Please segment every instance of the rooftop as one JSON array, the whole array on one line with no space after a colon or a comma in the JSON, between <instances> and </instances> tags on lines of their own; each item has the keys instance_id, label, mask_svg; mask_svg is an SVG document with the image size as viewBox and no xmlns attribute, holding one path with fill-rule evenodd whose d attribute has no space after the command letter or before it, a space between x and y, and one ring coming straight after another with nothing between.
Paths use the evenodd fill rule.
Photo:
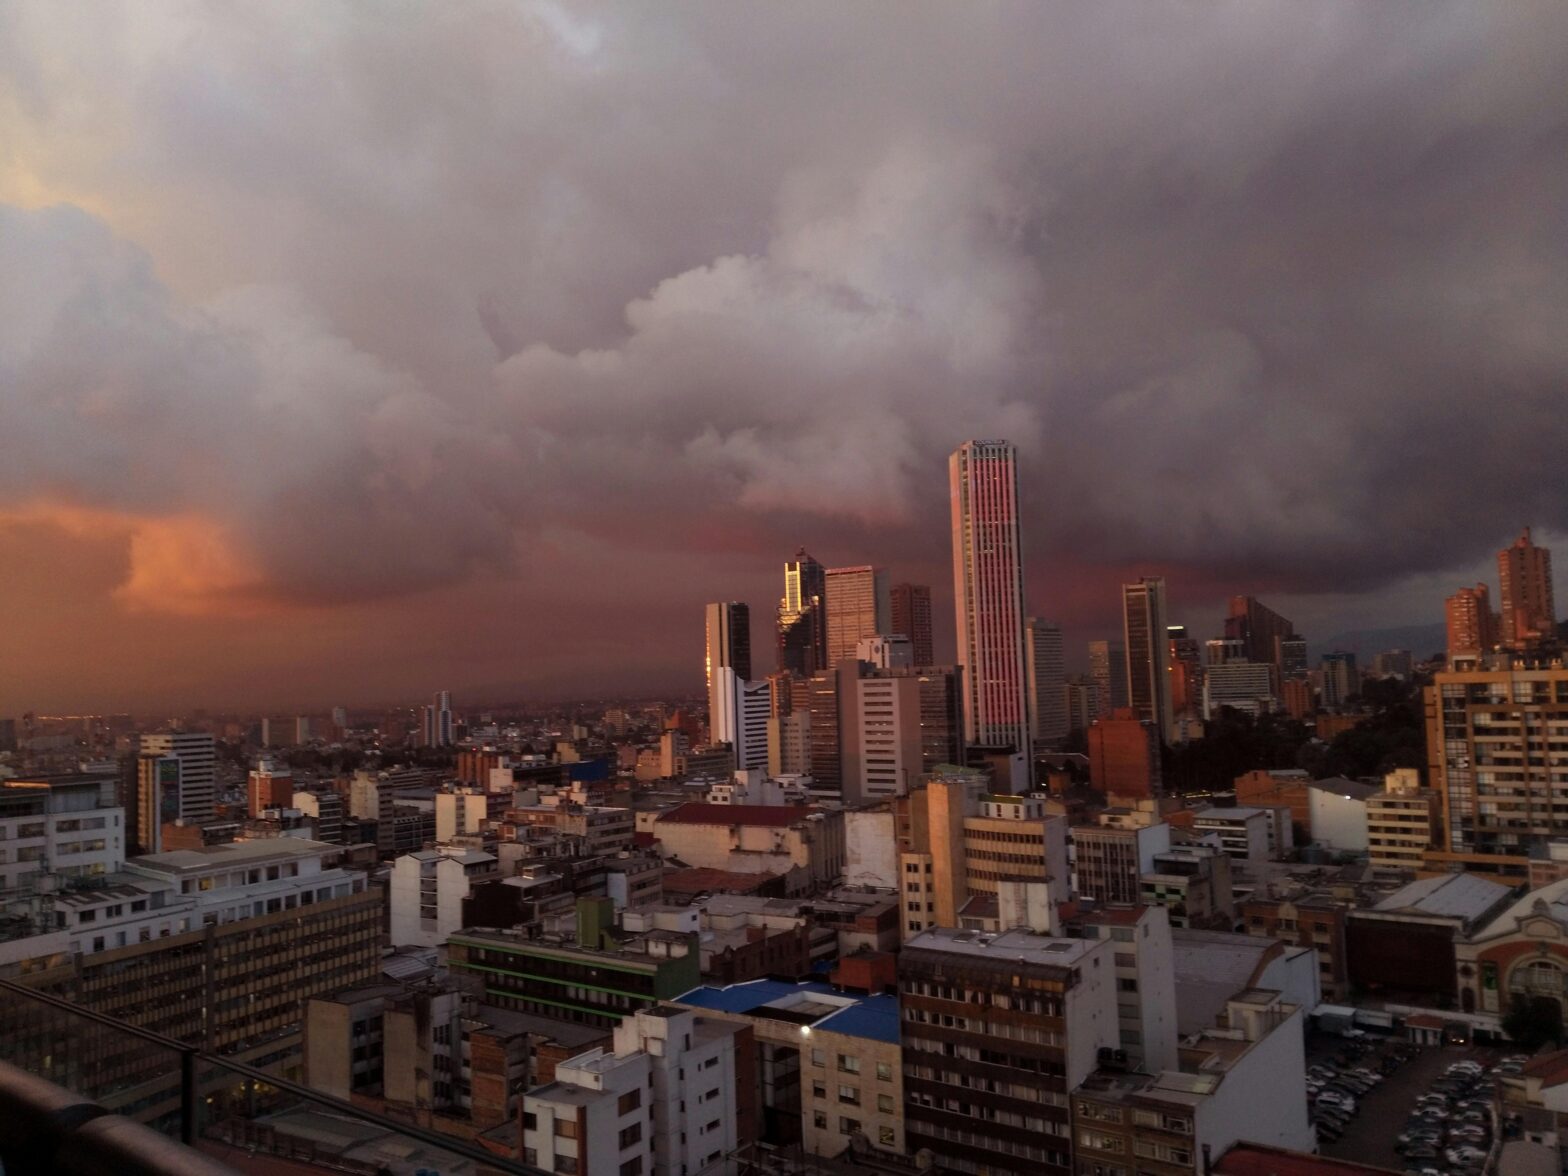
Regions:
<instances>
[{"instance_id":1,"label":"rooftop","mask_svg":"<svg viewBox=\"0 0 1568 1176\"><path fill-rule=\"evenodd\" d=\"M1072 966L1097 949L1101 941L1043 935L1024 929L1014 929L996 934L948 928L933 928L920 933L906 943L905 950L920 949L969 955L974 957L1062 967Z\"/></svg>"},{"instance_id":2,"label":"rooftop","mask_svg":"<svg viewBox=\"0 0 1568 1176\"><path fill-rule=\"evenodd\" d=\"M698 802L688 802L657 816L657 824L719 825L724 826L746 825L776 827L791 827L819 811L808 806L766 805L729 805Z\"/></svg>"},{"instance_id":3,"label":"rooftop","mask_svg":"<svg viewBox=\"0 0 1568 1176\"><path fill-rule=\"evenodd\" d=\"M1461 872L1411 882L1376 904L1372 909L1379 912L1395 912L1459 918L1468 921L1482 917L1510 893L1509 887L1469 873Z\"/></svg>"},{"instance_id":4,"label":"rooftop","mask_svg":"<svg viewBox=\"0 0 1568 1176\"><path fill-rule=\"evenodd\" d=\"M1378 794L1381 790L1381 786L1348 779L1342 776L1328 778L1311 782L1309 788L1332 793L1351 799L1365 801L1368 797Z\"/></svg>"},{"instance_id":5,"label":"rooftop","mask_svg":"<svg viewBox=\"0 0 1568 1176\"><path fill-rule=\"evenodd\" d=\"M866 996L837 990L828 985L814 982L793 982L765 979L719 987L703 986L676 998L676 1003L698 1008L786 1021L817 1029L894 1044L899 1041L899 1018L897 998L889 995Z\"/></svg>"},{"instance_id":6,"label":"rooftop","mask_svg":"<svg viewBox=\"0 0 1568 1176\"><path fill-rule=\"evenodd\" d=\"M129 859L128 864L156 872L181 874L283 859L303 859L341 852L342 847L326 843L291 837L281 837L232 842L196 849L186 849L142 855Z\"/></svg>"},{"instance_id":7,"label":"rooftop","mask_svg":"<svg viewBox=\"0 0 1568 1176\"><path fill-rule=\"evenodd\" d=\"M1265 812L1263 809L1254 807L1220 806L1200 810L1195 815L1195 820L1199 821L1212 820L1244 820Z\"/></svg>"}]
</instances>

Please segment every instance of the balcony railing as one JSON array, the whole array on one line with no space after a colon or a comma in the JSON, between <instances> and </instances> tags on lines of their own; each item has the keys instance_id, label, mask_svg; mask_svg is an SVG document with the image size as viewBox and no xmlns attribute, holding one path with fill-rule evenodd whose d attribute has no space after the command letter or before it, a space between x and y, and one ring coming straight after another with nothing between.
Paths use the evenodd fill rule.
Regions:
<instances>
[{"instance_id":1,"label":"balcony railing","mask_svg":"<svg viewBox=\"0 0 1568 1176\"><path fill-rule=\"evenodd\" d=\"M543 1176L544 1172L473 1143L374 1113L237 1060L216 1055L7 980L0 980L0 1172L176 1172L199 1176L232 1172L221 1162L224 1156L276 1155L332 1172L372 1176L383 1171L402 1176L424 1169L448 1176Z\"/></svg>"}]
</instances>

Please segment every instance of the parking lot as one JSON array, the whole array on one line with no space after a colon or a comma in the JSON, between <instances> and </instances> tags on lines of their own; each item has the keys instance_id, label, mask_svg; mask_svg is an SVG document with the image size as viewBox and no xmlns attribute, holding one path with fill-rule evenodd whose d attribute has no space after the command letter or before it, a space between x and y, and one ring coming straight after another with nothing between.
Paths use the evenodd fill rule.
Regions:
<instances>
[{"instance_id":1,"label":"parking lot","mask_svg":"<svg viewBox=\"0 0 1568 1176\"><path fill-rule=\"evenodd\" d=\"M1437 1158L1417 1159L1401 1153L1396 1146L1420 1097L1429 1094L1452 1064L1469 1059L1489 1070L1511 1052L1508 1048L1481 1046L1427 1046L1384 1075L1382 1081L1356 1097L1356 1112L1344 1123L1343 1134L1336 1140L1320 1139L1320 1150L1326 1155L1402 1171L1433 1169L1442 1172L1455 1170L1443 1157L1441 1146ZM1308 1045L1308 1065L1327 1065L1341 1071L1362 1067L1381 1072L1383 1060L1396 1048L1409 1048L1404 1042L1365 1038L1364 1052L1347 1066L1340 1064L1350 1043L1339 1037L1317 1035Z\"/></svg>"}]
</instances>

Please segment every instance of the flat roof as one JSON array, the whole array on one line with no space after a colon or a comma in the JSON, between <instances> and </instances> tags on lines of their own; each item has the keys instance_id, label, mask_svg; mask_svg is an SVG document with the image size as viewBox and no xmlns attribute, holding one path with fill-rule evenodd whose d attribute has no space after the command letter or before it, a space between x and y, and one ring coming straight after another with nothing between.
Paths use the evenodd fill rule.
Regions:
<instances>
[{"instance_id":1,"label":"flat roof","mask_svg":"<svg viewBox=\"0 0 1568 1176\"><path fill-rule=\"evenodd\" d=\"M135 856L127 863L161 872L184 873L266 861L272 859L318 857L341 851L344 847L322 842L290 837L278 837L233 842L196 849L185 849Z\"/></svg>"},{"instance_id":2,"label":"flat roof","mask_svg":"<svg viewBox=\"0 0 1568 1176\"><path fill-rule=\"evenodd\" d=\"M688 802L659 815L657 823L731 826L742 825L789 827L819 812L817 808L809 806L749 805L732 805L697 802Z\"/></svg>"},{"instance_id":3,"label":"flat roof","mask_svg":"<svg viewBox=\"0 0 1568 1176\"><path fill-rule=\"evenodd\" d=\"M1381 912L1406 912L1471 920L1483 916L1512 891L1509 887L1466 872L1413 881L1377 903L1372 909Z\"/></svg>"},{"instance_id":4,"label":"flat roof","mask_svg":"<svg viewBox=\"0 0 1568 1176\"><path fill-rule=\"evenodd\" d=\"M930 928L905 943L905 950L913 948L961 954L988 959L1011 959L1035 964L1065 967L1073 965L1098 948L1102 941L1044 935L1022 929L1013 929L996 934L949 928Z\"/></svg>"},{"instance_id":5,"label":"flat roof","mask_svg":"<svg viewBox=\"0 0 1568 1176\"><path fill-rule=\"evenodd\" d=\"M899 1011L896 997L882 994L869 996L839 991L823 983L763 979L720 987L702 986L675 998L675 1003L703 1009L763 1017L770 1017L841 1034L895 1044L899 1042Z\"/></svg>"}]
</instances>

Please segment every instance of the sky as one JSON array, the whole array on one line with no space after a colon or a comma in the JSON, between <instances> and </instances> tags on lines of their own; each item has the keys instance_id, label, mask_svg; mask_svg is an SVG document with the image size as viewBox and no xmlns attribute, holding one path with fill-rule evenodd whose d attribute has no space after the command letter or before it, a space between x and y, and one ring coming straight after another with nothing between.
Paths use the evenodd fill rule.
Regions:
<instances>
[{"instance_id":1,"label":"sky","mask_svg":"<svg viewBox=\"0 0 1568 1176\"><path fill-rule=\"evenodd\" d=\"M1568 5L1541 2L947 3L588 5L492 3L17 3L0 9L0 712L376 704L451 688L459 700L651 694L700 686L702 603L748 600L763 669L785 560L802 544L827 565L876 563L935 589L939 652L953 648L946 455L966 437L1009 438L1020 448L1029 610L1063 623L1071 650L1117 626L1117 584L1145 573L1167 576L1174 620L1211 637L1231 593L1257 594L1318 639L1349 629L1440 621L1443 595L1484 575L1522 525L1568 548Z\"/></svg>"}]
</instances>

